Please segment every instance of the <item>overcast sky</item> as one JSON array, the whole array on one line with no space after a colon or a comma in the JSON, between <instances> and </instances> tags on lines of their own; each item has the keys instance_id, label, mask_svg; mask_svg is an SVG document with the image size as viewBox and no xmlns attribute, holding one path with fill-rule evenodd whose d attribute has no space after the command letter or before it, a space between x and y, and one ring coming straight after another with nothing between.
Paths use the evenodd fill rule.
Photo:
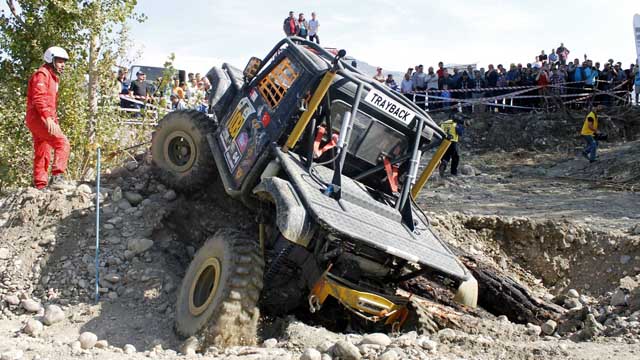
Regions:
<instances>
[{"instance_id":1,"label":"overcast sky","mask_svg":"<svg viewBox=\"0 0 640 360\"><path fill-rule=\"evenodd\" d=\"M132 35L142 55L135 63L160 67L171 52L176 53L176 66L185 70L205 73L212 66L225 61L242 68L251 56L263 57L277 41L283 37L282 24L289 11L304 12L308 20L312 11L317 12L321 25L319 33L322 45L346 49L348 54L383 68L400 71L415 65L435 66L439 60L448 63L479 63L480 67L491 63L532 62L542 48L548 53L562 42L571 51L570 58L582 58L586 52L590 58L601 62L611 58L622 62L626 68L636 57L632 23L633 15L640 12L640 0L568 0L557 2L518 0L449 0L445 1L391 0L346 1L340 0L306 1L301 0L269 1L138 0L137 10L147 15L149 20L142 24L132 24Z\"/></svg>"},{"instance_id":2,"label":"overcast sky","mask_svg":"<svg viewBox=\"0 0 640 360\"><path fill-rule=\"evenodd\" d=\"M627 67L636 57L632 22L634 13L640 13L640 0L595 1L589 0L554 2L519 0L506 1L492 0L450 0L446 1L388 0L346 1L342 0L269 2L250 0L238 1L138 0L138 9L149 17L146 23L133 25L132 35L144 53L138 61L150 65L161 65L170 52L176 53L176 66L191 71L205 72L212 66L224 60L242 68L250 56L262 57L283 35L282 24L289 11L303 12L308 20L312 11L316 12L321 25L319 33L322 45L347 49L347 54L387 69L402 70L420 63L426 66L436 65L439 60L448 63L479 63L480 67L492 63L531 62L543 48L547 54L562 42L571 51L570 58L582 58L585 53L597 61L605 61L610 58L620 61Z\"/></svg>"}]
</instances>

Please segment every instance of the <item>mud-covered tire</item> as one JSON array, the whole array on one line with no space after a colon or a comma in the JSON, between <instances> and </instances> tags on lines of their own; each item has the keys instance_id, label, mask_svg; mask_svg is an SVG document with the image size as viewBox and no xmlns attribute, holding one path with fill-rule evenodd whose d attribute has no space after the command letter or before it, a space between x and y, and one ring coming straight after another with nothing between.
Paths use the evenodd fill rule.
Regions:
<instances>
[{"instance_id":1,"label":"mud-covered tire","mask_svg":"<svg viewBox=\"0 0 640 360\"><path fill-rule=\"evenodd\" d=\"M403 330L406 331L415 331L419 334L427 335L437 333L442 327L434 320L433 316L424 305L412 299L407 305L409 311L409 315L404 325Z\"/></svg>"},{"instance_id":2,"label":"mud-covered tire","mask_svg":"<svg viewBox=\"0 0 640 360\"><path fill-rule=\"evenodd\" d=\"M203 347L214 345L220 347L240 345L252 345L256 343L259 315L257 304L263 284L264 261L257 241L235 230L226 229L219 231L207 240L197 252L187 270L178 294L176 308L176 330L179 335L186 337L200 334L203 338ZM210 285L208 278L215 279Z\"/></svg>"},{"instance_id":3,"label":"mud-covered tire","mask_svg":"<svg viewBox=\"0 0 640 360\"><path fill-rule=\"evenodd\" d=\"M205 136L215 130L212 122L205 114L192 110L183 110L170 113L160 120L152 136L151 150L154 167L154 172L159 181L171 188L184 192L189 192L199 189L205 184L214 180L216 175L216 170L214 161Z\"/></svg>"}]
</instances>

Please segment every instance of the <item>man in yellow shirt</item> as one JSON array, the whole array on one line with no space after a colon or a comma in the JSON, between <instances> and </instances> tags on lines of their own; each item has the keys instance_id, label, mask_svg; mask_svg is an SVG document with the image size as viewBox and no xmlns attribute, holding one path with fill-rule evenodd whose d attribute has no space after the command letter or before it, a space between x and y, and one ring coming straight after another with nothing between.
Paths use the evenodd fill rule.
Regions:
<instances>
[{"instance_id":1,"label":"man in yellow shirt","mask_svg":"<svg viewBox=\"0 0 640 360\"><path fill-rule=\"evenodd\" d=\"M451 114L451 118L439 125L447 135L451 142L440 163L439 168L439 173L441 177L444 177L448 163L451 161L451 173L453 176L457 176L457 170L460 158L458 150L458 143L464 132L464 117L455 111Z\"/></svg>"},{"instance_id":2,"label":"man in yellow shirt","mask_svg":"<svg viewBox=\"0 0 640 360\"><path fill-rule=\"evenodd\" d=\"M581 131L581 135L586 142L586 146L582 152L583 156L588 159L590 163L596 162L596 155L598 144L596 137L598 133L598 118L596 112L600 107L597 108L593 109L589 112L584 121Z\"/></svg>"}]
</instances>

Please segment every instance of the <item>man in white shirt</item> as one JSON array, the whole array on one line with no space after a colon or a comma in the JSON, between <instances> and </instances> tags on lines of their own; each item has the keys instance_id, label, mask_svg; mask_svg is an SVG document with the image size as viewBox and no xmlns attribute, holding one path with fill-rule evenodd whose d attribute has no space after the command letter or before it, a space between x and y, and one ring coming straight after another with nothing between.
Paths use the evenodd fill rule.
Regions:
<instances>
[{"instance_id":1,"label":"man in white shirt","mask_svg":"<svg viewBox=\"0 0 640 360\"><path fill-rule=\"evenodd\" d=\"M316 13L312 11L311 17L312 15L312 19L308 22L309 26L309 40L313 42L314 41L318 44L320 44L320 42L318 34L319 26L320 26L319 22L316 17Z\"/></svg>"},{"instance_id":2,"label":"man in white shirt","mask_svg":"<svg viewBox=\"0 0 640 360\"><path fill-rule=\"evenodd\" d=\"M411 76L409 73L405 73L404 78L401 83L400 89L401 93L405 95L410 101L413 101L413 81L411 80Z\"/></svg>"},{"instance_id":3,"label":"man in white shirt","mask_svg":"<svg viewBox=\"0 0 640 360\"><path fill-rule=\"evenodd\" d=\"M414 89L414 90L418 91L422 91L426 90L427 82L426 84L427 78L426 74L423 71L423 65L419 65L416 70L418 70L413 74L412 78Z\"/></svg>"},{"instance_id":4,"label":"man in white shirt","mask_svg":"<svg viewBox=\"0 0 640 360\"><path fill-rule=\"evenodd\" d=\"M430 90L437 90L438 88L438 77L436 73L434 72L434 68L429 66L428 70L427 79L426 77L427 89Z\"/></svg>"}]
</instances>

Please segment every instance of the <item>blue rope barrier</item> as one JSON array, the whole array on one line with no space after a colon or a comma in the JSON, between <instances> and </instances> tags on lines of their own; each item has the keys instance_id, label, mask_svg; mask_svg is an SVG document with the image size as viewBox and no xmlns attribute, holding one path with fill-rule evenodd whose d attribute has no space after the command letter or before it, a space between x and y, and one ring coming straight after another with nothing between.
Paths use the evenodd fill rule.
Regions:
<instances>
[{"instance_id":1,"label":"blue rope barrier","mask_svg":"<svg viewBox=\"0 0 640 360\"><path fill-rule=\"evenodd\" d=\"M100 183L101 161L101 154L100 147L97 147L97 163L96 186L96 237L95 270L96 275L95 284L95 301L98 302L99 300L99 245L100 223Z\"/></svg>"}]
</instances>

